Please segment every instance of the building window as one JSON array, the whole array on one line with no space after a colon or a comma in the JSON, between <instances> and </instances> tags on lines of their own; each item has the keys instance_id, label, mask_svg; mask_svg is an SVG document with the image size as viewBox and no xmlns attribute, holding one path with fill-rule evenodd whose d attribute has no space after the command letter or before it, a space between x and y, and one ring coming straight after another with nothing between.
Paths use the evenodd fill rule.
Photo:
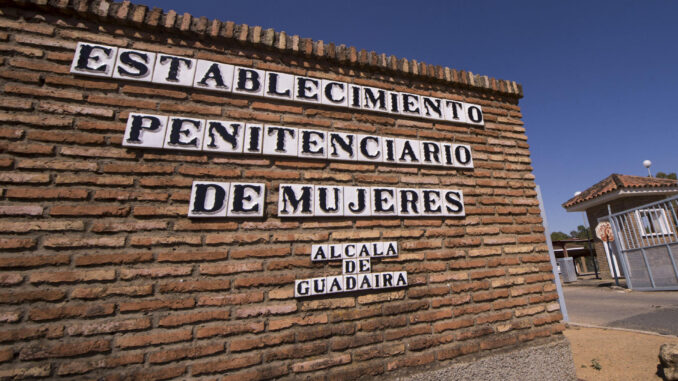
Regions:
<instances>
[{"instance_id":1,"label":"building window","mask_svg":"<svg viewBox=\"0 0 678 381\"><path fill-rule=\"evenodd\" d=\"M641 233L644 236L659 235L667 235L672 233L672 231L667 218L665 209L655 208L653 209L642 209L636 211L636 218L640 227Z\"/></svg>"}]
</instances>

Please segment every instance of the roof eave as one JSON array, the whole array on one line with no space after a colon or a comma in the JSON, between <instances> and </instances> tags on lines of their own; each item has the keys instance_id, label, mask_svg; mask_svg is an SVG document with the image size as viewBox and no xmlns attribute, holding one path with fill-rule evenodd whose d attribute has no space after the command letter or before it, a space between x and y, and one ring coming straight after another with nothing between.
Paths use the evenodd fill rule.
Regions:
<instances>
[{"instance_id":1,"label":"roof eave","mask_svg":"<svg viewBox=\"0 0 678 381\"><path fill-rule=\"evenodd\" d=\"M654 188L650 189L646 188L627 188L619 189L595 198L581 202L565 208L567 212L581 212L601 204L607 203L614 200L625 197L632 197L649 195L664 194L668 195L673 194L678 194L678 187L665 187L661 188Z\"/></svg>"}]
</instances>

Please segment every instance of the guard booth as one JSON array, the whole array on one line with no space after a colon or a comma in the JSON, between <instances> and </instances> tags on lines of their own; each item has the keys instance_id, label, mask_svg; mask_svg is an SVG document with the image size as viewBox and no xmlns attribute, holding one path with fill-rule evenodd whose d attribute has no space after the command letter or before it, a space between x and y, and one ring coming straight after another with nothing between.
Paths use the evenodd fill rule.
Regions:
<instances>
[{"instance_id":1,"label":"guard booth","mask_svg":"<svg viewBox=\"0 0 678 381\"><path fill-rule=\"evenodd\" d=\"M614 238L607 244L626 277L628 288L636 290L678 290L678 236L677 231L678 221L676 212L678 200L678 196L674 196L666 200L652 203L610 214L606 217L600 217L599 222L606 221L610 223Z\"/></svg>"}]
</instances>

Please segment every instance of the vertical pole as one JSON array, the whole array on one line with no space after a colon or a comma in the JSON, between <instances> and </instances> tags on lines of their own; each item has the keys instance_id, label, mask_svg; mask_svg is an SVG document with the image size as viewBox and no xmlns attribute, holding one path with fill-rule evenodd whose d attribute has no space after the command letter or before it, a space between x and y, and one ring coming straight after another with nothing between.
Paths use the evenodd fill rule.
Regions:
<instances>
[{"instance_id":1,"label":"vertical pole","mask_svg":"<svg viewBox=\"0 0 678 381\"><path fill-rule=\"evenodd\" d=\"M622 262L622 256L621 237L617 234L618 228L618 224L616 219L612 215L611 208L610 204L607 204L609 222L610 222L614 238L615 248L615 253L612 252L612 245L609 245L609 251L612 258L616 261L617 266L613 266L614 273L616 285L620 287L617 271L618 267L620 267L624 270L627 288L631 288L631 278L629 274L629 270L625 267L625 262Z\"/></svg>"},{"instance_id":2,"label":"vertical pole","mask_svg":"<svg viewBox=\"0 0 678 381\"><path fill-rule=\"evenodd\" d=\"M593 260L592 260L594 268L595 276L596 279L600 279L597 262L597 258L592 249L591 244L592 240L590 234L590 225L589 223L587 228L586 228L587 236L587 245L589 250L589 254L591 255ZM584 221L584 224L585 228L587 225L586 212L582 212L582 217Z\"/></svg>"},{"instance_id":3,"label":"vertical pole","mask_svg":"<svg viewBox=\"0 0 678 381\"><path fill-rule=\"evenodd\" d=\"M603 241L605 242L603 242L606 247L612 261L613 259L611 269L612 267L613 274L615 281L616 286L620 286L619 279L617 272L617 268L618 262L612 250L612 246L607 242Z\"/></svg>"},{"instance_id":4,"label":"vertical pole","mask_svg":"<svg viewBox=\"0 0 678 381\"><path fill-rule=\"evenodd\" d=\"M616 286L620 286L619 279L617 272L619 262L614 254L612 250L612 246L607 242L605 242L609 253L612 260L612 268ZM610 205L608 203L607 207L608 211L609 221L608 221L611 225L613 233L616 236L614 233L615 228L615 224L613 223L611 214L612 214Z\"/></svg>"},{"instance_id":5,"label":"vertical pole","mask_svg":"<svg viewBox=\"0 0 678 381\"><path fill-rule=\"evenodd\" d=\"M563 321L568 322L569 320L565 300L559 275L557 271L557 265L554 253L547 221L546 214L540 189L538 185L536 187L536 191L539 203L540 212L543 222L545 236L547 245L555 283L562 315L563 315Z\"/></svg>"}]
</instances>

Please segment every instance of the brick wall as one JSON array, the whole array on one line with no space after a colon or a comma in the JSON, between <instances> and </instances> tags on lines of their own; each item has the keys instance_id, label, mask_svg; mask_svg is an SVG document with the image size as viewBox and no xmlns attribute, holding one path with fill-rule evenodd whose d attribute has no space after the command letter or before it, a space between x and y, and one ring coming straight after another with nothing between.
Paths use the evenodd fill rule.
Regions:
<instances>
[{"instance_id":1,"label":"brick wall","mask_svg":"<svg viewBox=\"0 0 678 381\"><path fill-rule=\"evenodd\" d=\"M528 148L518 103L522 91L515 83L315 41L255 27L215 21L122 3L69 1L3 2L0 11L0 151L0 234L0 377L92 377L164 379L220 375L240 380L282 377L340 379L411 372L423 366L442 367L461 359L558 335L563 329L536 198ZM222 95L195 89L71 75L69 69L77 40L154 51L466 101L483 105L485 127L475 127L227 94ZM130 111L229 119L460 142L472 145L475 168L470 170L220 155L122 148L121 140ZM465 218L277 219L277 185L298 182L341 185L462 188L466 207ZM303 300L293 298L293 280L341 272L333 262L311 263L309 255L312 243L398 241L401 255L371 264L374 271L408 271L409 288ZM193 180L265 182L267 216L262 219L187 219L190 188Z\"/></svg>"}]
</instances>

